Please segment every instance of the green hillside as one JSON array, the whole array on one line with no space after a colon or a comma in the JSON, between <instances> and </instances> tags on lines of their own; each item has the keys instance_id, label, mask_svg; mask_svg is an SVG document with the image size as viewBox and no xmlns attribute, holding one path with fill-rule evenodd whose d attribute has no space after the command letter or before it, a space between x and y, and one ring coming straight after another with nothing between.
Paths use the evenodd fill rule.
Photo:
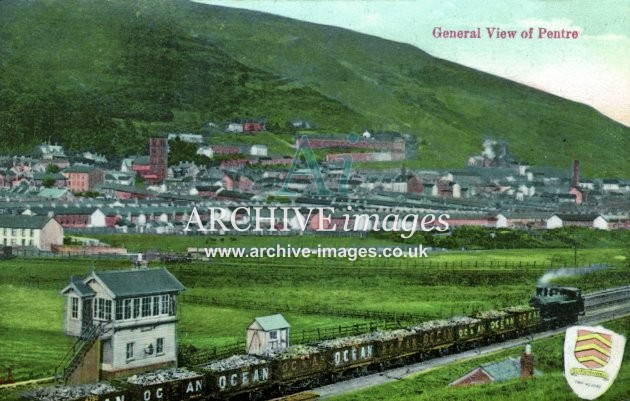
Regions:
<instances>
[{"instance_id":1,"label":"green hillside","mask_svg":"<svg viewBox=\"0 0 630 401\"><path fill-rule=\"evenodd\" d=\"M146 151L146 136L165 130L197 130L208 120L220 121L238 117L263 117L279 127L289 118L308 117L324 131L345 132L370 128L411 133L419 137L420 148L415 166L460 167L469 155L479 153L482 137L507 139L511 151L519 160L569 169L571 159L580 158L585 174L605 176L630 176L630 161L623 150L630 148L630 129L609 119L589 107L569 101L499 78L432 57L418 48L332 27L307 23L256 12L183 2L114 0L105 2L75 0L53 1L4 0L0 6L0 152L24 150L40 140L60 141L69 149L86 148L120 154ZM288 151L289 135L277 132L264 141L277 144L280 151Z\"/></svg>"}]
</instances>

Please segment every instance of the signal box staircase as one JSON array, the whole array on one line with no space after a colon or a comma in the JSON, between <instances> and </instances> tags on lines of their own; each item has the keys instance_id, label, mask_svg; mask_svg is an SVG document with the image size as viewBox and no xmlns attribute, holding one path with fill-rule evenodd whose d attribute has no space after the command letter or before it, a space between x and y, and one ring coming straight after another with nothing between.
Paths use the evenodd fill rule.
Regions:
<instances>
[{"instance_id":1,"label":"signal box staircase","mask_svg":"<svg viewBox=\"0 0 630 401\"><path fill-rule=\"evenodd\" d=\"M99 338L102 332L102 326L99 324L86 328L63 358L55 369L55 375L58 382L70 385L80 384L99 381L100 377L100 343Z\"/></svg>"}]
</instances>

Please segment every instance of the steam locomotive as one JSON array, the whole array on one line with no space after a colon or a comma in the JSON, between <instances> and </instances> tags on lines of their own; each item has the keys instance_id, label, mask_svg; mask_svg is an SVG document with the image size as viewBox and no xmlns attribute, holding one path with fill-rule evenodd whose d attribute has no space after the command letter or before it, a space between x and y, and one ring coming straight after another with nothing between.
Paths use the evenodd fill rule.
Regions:
<instances>
[{"instance_id":1,"label":"steam locomotive","mask_svg":"<svg viewBox=\"0 0 630 401\"><path fill-rule=\"evenodd\" d=\"M236 355L187 370L156 371L134 376L126 382L115 383L99 393L69 398L78 401L151 401L260 399L294 392L394 366L398 366L527 334L576 323L579 315L584 315L584 300L580 289L567 287L539 286L527 306L515 306L499 310L480 312L473 315L424 322L417 325L390 331L378 331L366 334L323 341L308 345L295 345L263 355ZM44 396L37 391L22 395L26 399L35 400L58 399L49 392Z\"/></svg>"}]
</instances>

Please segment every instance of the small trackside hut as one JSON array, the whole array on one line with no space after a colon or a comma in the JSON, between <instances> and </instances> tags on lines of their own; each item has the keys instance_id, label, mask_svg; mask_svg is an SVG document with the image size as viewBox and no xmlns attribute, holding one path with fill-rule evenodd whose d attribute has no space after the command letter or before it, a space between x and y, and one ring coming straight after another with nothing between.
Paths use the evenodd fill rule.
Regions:
<instances>
[{"instance_id":1,"label":"small trackside hut","mask_svg":"<svg viewBox=\"0 0 630 401\"><path fill-rule=\"evenodd\" d=\"M257 317L247 326L246 349L247 353L251 355L266 355L273 351L278 351L289 347L289 331L290 325L281 314L269 315L271 316Z\"/></svg>"},{"instance_id":2,"label":"small trackside hut","mask_svg":"<svg viewBox=\"0 0 630 401\"><path fill-rule=\"evenodd\" d=\"M141 371L177 365L176 325L176 296L186 288L165 268L138 268L130 270L93 271L84 279L71 278L70 283L60 293L65 297L64 320L64 333L82 339L89 335L97 337L96 344L98 357L99 379L123 376Z\"/></svg>"}]
</instances>

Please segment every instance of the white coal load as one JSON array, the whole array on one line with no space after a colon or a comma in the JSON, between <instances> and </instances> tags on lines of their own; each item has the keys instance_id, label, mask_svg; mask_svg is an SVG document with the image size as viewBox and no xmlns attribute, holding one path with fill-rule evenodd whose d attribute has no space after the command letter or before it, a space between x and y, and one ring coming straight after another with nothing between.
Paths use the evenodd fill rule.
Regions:
<instances>
[{"instance_id":1,"label":"white coal load","mask_svg":"<svg viewBox=\"0 0 630 401\"><path fill-rule=\"evenodd\" d=\"M218 360L213 362L202 366L203 370L210 370L219 372L224 371L228 371L233 369L242 368L253 366L261 364L266 363L266 361L251 355L234 355L224 359Z\"/></svg>"},{"instance_id":2,"label":"white coal load","mask_svg":"<svg viewBox=\"0 0 630 401\"><path fill-rule=\"evenodd\" d=\"M364 336L368 340L381 342L379 341L387 341L407 336L413 333L406 329L396 329L398 330L386 331L375 331Z\"/></svg>"},{"instance_id":3,"label":"white coal load","mask_svg":"<svg viewBox=\"0 0 630 401\"><path fill-rule=\"evenodd\" d=\"M366 337L366 335L358 335L354 336L338 338L321 341L318 345L323 348L332 349L358 345L361 345L370 341Z\"/></svg>"},{"instance_id":4,"label":"white coal load","mask_svg":"<svg viewBox=\"0 0 630 401\"><path fill-rule=\"evenodd\" d=\"M288 348L283 349L279 350L271 350L268 354L269 357L273 357L275 359L284 360L289 359L293 359L306 357L313 354L319 353L320 349L316 347L308 345L295 345Z\"/></svg>"},{"instance_id":5,"label":"white coal load","mask_svg":"<svg viewBox=\"0 0 630 401\"><path fill-rule=\"evenodd\" d=\"M435 320L423 322L411 328L411 332L423 332L446 327L450 327L454 325L453 323L448 320L444 319L438 319L440 320Z\"/></svg>"},{"instance_id":6,"label":"white coal load","mask_svg":"<svg viewBox=\"0 0 630 401\"><path fill-rule=\"evenodd\" d=\"M493 310L487 310L489 311L478 312L475 316L476 318L481 319L495 319L504 317L508 316L508 313L503 311Z\"/></svg>"},{"instance_id":7,"label":"white coal load","mask_svg":"<svg viewBox=\"0 0 630 401\"><path fill-rule=\"evenodd\" d=\"M127 379L127 382L131 384L142 385L148 385L167 382L200 376L200 374L195 372L180 368L167 369L159 370L147 373L133 375Z\"/></svg>"},{"instance_id":8,"label":"white coal load","mask_svg":"<svg viewBox=\"0 0 630 401\"><path fill-rule=\"evenodd\" d=\"M116 388L106 383L99 383L95 384L68 387L70 386L57 386L40 388L24 394L22 396L27 399L42 401L70 401L89 396L97 395L101 395L117 391Z\"/></svg>"},{"instance_id":9,"label":"white coal load","mask_svg":"<svg viewBox=\"0 0 630 401\"><path fill-rule=\"evenodd\" d=\"M452 317L448 320L454 325L466 325L479 323L480 321L481 320L465 316L454 316L456 317Z\"/></svg>"}]
</instances>

